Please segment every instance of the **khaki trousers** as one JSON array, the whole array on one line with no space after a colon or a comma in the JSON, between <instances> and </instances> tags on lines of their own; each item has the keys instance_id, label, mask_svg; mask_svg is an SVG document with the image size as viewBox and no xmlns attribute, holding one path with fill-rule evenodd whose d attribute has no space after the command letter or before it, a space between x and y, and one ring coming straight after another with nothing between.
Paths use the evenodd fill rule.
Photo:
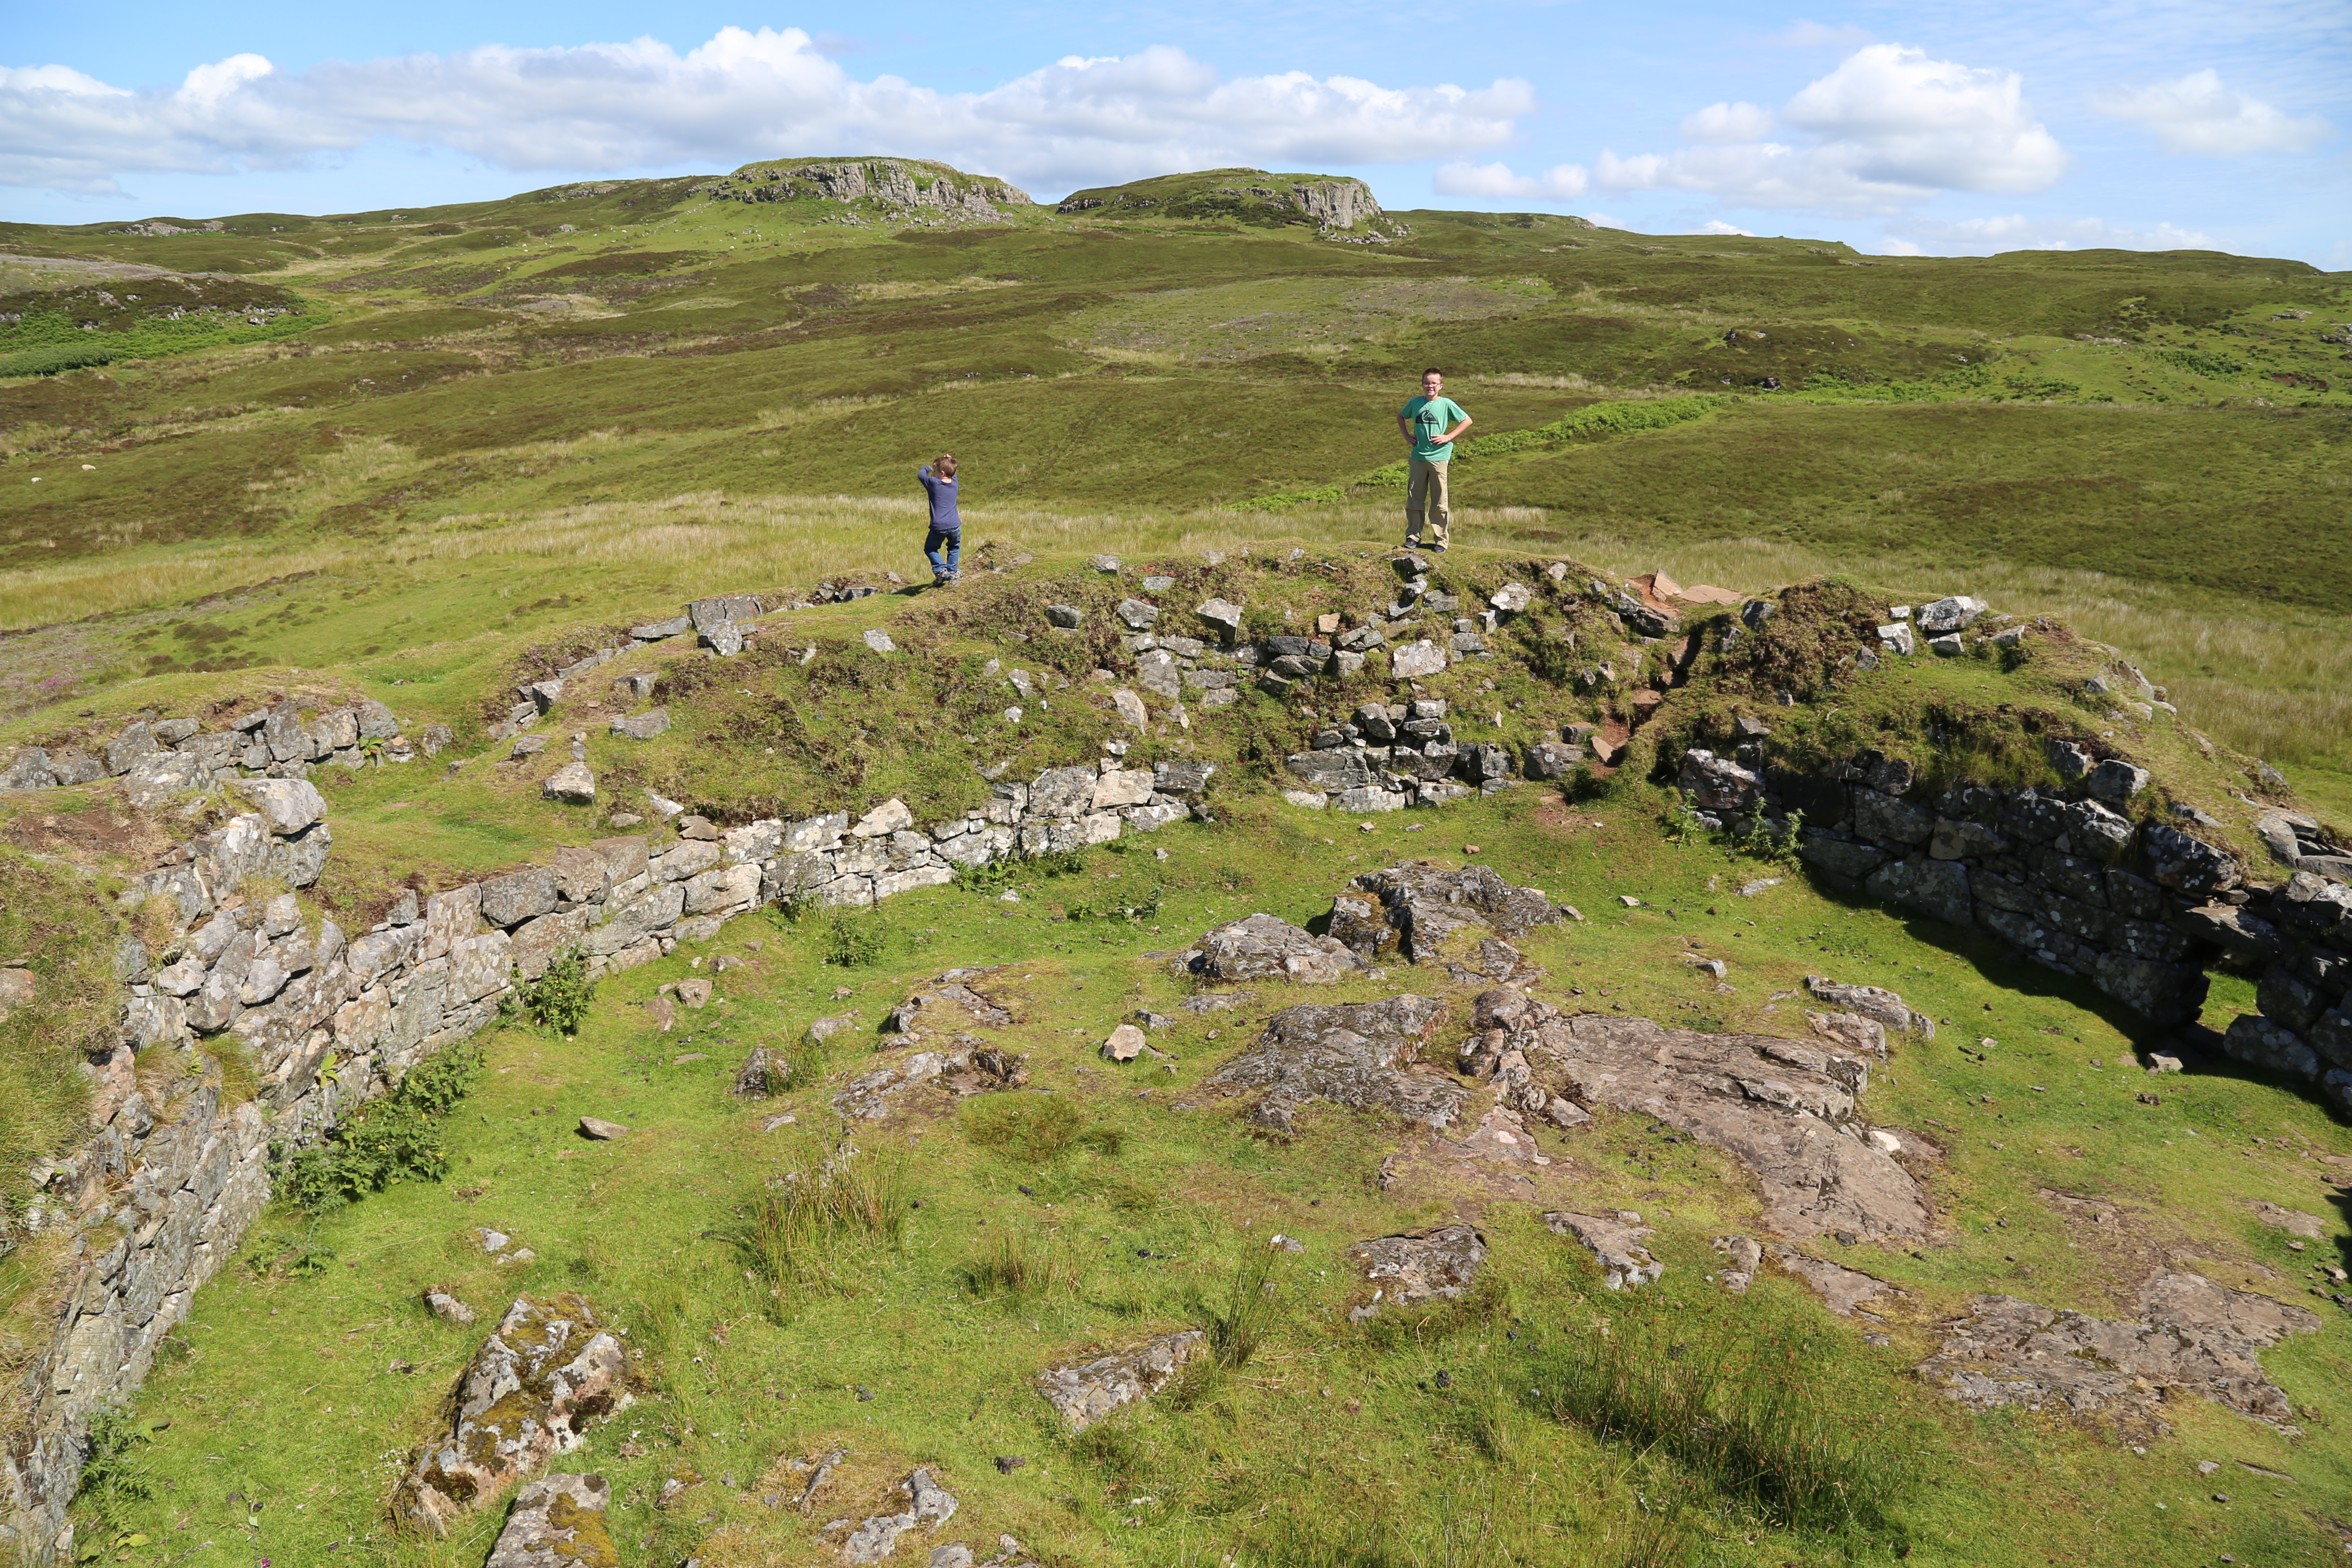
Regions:
<instances>
[{"instance_id":1,"label":"khaki trousers","mask_svg":"<svg viewBox=\"0 0 2352 1568\"><path fill-rule=\"evenodd\" d=\"M1409 483L1406 505L1408 542L1438 546L1447 545L1450 519L1448 462L1431 462L1416 457L1409 458Z\"/></svg>"}]
</instances>

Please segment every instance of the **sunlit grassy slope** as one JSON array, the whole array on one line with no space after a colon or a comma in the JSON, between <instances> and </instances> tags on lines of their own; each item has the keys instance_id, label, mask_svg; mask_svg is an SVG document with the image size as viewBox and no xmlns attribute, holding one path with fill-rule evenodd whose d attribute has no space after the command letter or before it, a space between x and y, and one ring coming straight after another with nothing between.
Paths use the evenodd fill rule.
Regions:
<instances>
[{"instance_id":1,"label":"sunlit grassy slope","mask_svg":"<svg viewBox=\"0 0 2352 1568\"><path fill-rule=\"evenodd\" d=\"M648 1392L570 1462L612 1478L627 1561L824 1562L776 1461L845 1444L858 1466L836 1508L856 1509L916 1463L934 1464L965 1508L940 1540L1013 1534L1066 1563L2210 1563L2332 1562L2321 1518L2351 1481L2335 1414L2352 1391L2340 1324L2265 1355L2313 1435L2299 1445L2199 1402L2166 1405L2179 1434L2139 1453L2045 1416L1958 1417L1908 1376L1943 1316L1987 1288L2116 1311L2156 1248L2259 1289L2305 1267L2242 1201L2319 1202L2315 1153L2352 1150L2341 1128L2291 1092L2225 1074L2165 1081L2160 1106L2140 1105L2129 1019L2094 994L1889 915L1822 899L1793 878L1750 900L1727 890L1776 869L1707 846L1665 843L1643 816L1539 809L1529 797L1410 826L1252 816L1222 830L1183 826L1069 878L1016 877L1021 904L950 888L905 897L874 918L885 952L870 968L824 966L810 930L756 921L607 985L576 1041L516 1029L494 1037L484 1086L452 1122L456 1171L445 1184L400 1186L315 1225L277 1215L180 1331L137 1412L172 1424L142 1450L161 1485L112 1527L151 1538L131 1561L314 1561L336 1544L361 1562L474 1563L497 1527L495 1512L449 1545L396 1542L381 1512L398 1463L427 1431L475 1337L425 1316L417 1292L444 1285L490 1314L519 1290L578 1289L606 1307L648 1353ZM1935 1181L1942 1241L1921 1255L1824 1247L1911 1293L1885 1350L1781 1280L1733 1303L1708 1284L1709 1237L1754 1226L1744 1184L1718 1157L1620 1116L1567 1142L1546 1135L1548 1202L1634 1208L1658 1226L1668 1273L1653 1296L1615 1297L1518 1203L1382 1193L1376 1172L1393 1138L1335 1114L1287 1146L1254 1140L1192 1086L1274 1005L1196 1018L1151 951L1251 909L1308 920L1349 875L1407 851L1460 858L1463 848L1592 915L1528 945L1557 980L1639 1015L1783 1031L1801 976L1823 971L1888 986L2000 1045L1975 1066L1946 1042L1901 1047L1873 1115L1928 1131L1951 1149ZM726 1092L741 1054L844 1008L877 1019L915 978L982 962L1023 1021L1003 1037L1033 1057L1035 1106L1067 1098L1103 1136L1008 1151L971 1107L853 1134L919 1200L898 1247L848 1245L778 1298L737 1241L769 1178L814 1166L832 1138L821 1090L746 1107ZM1519 1397L1549 1354L1651 1331L1739 1378L1760 1355L1835 1423L1863 1432L1894 1490L1874 1524L1823 1535L1729 1505L1668 1458L1561 1425ZM1058 1435L1027 1380L1081 1349L1201 1321L1276 1231L1306 1244L1281 1258L1269 1337L1246 1365L1078 1442ZM1494 1286L1465 1307L1361 1331L1343 1321L1348 1242L1457 1213L1478 1217L1495 1251ZM740 955L709 1010L661 1035L639 1005L712 952ZM1095 1044L1136 1006L1176 1014L1166 1065L1110 1069ZM1127 900L1150 887L1159 907L1137 923L1058 921L1059 910ZM485 1260L469 1226L504 1229L539 1255L521 1269ZM2054 1206L2044 1191L2098 1194L2122 1215L2103 1230ZM1047 1283L1016 1290L990 1270L1005 1234ZM1693 940L1733 964L1729 997L1680 962ZM621 1144L584 1144L570 1130L583 1113L632 1125ZM282 1262L300 1240L327 1250L323 1273L289 1277ZM653 1506L669 1479L692 1486L683 1501Z\"/></svg>"},{"instance_id":2,"label":"sunlit grassy slope","mask_svg":"<svg viewBox=\"0 0 2352 1568\"><path fill-rule=\"evenodd\" d=\"M841 1443L855 1455L845 1510L927 1462L965 1503L947 1539L1016 1534L1057 1563L1815 1563L2298 1564L2339 1560L2351 1372L2339 1320L2265 1354L2310 1435L2297 1444L2200 1402L2167 1404L2178 1434L2140 1452L2050 1417L1961 1417L1909 1375L1943 1317L1987 1289L2112 1314L2158 1256L2269 1292L2299 1294L2312 1263L2249 1215L2255 1198L2326 1215L2346 1259L2320 1155L2352 1153L2344 1131L2294 1089L2226 1070L2154 1081L2133 1063L2147 1031L2102 998L1943 930L1819 894L1795 871L1672 837L1643 782L1572 807L1542 790L1362 827L1273 805L1265 770L1315 723L1255 695L1197 738L1230 765L1217 827L1185 824L1064 874L907 895L875 916L877 962L827 966L828 925L757 920L606 984L576 1040L510 1026L451 1130L457 1173L310 1222L279 1211L199 1302L135 1411L152 1496L83 1504L85 1533L136 1562L478 1563L497 1513L446 1545L393 1541L383 1499L476 1340L424 1315L415 1293L442 1283L492 1314L518 1289L583 1289L647 1350L644 1394L579 1460L613 1477L625 1562L814 1562L776 1463ZM1465 454L1454 573L1486 575L1559 557L1746 591L1839 574L1899 603L1969 591L2020 616L2052 613L2145 668L2182 711L2145 741L2217 809L2261 755L2321 815L2350 821L2345 332L2350 279L2213 253L1884 259L1804 241L1631 236L1538 216L1403 213L1411 238L1375 247L1239 224L1014 213L999 226L906 227L818 203L724 203L684 180L572 188L436 212L247 216L170 238L0 226L0 253L132 260L266 281L306 307L289 335L0 384L0 746L282 694L381 697L409 723L450 722L469 762L325 776L338 848L312 904L358 921L409 877L445 886L610 830L548 803L483 735L515 682L698 595L923 574L912 467L945 447L965 462L968 551L1010 571L971 602L891 594L787 617L789 637L836 649L881 624L937 659L935 689L752 659L701 671L657 648L603 673L673 666L678 728L651 746L590 735L608 805L654 783L735 816L904 795L929 814L978 799L977 764L1092 756L1110 721L1074 701L1007 730L979 703L985 659L1051 661L1022 639L1047 595L1112 595L1082 563L1097 552L1205 574L1204 552L1249 552L1260 610L1367 605L1400 523L1389 491L1347 485L1400 455L1389 414L1431 362L1490 434L1535 429L1595 403L1717 394L1727 404L1676 428ZM1393 1129L1328 1116L1289 1146L1247 1138L1197 1084L1286 994L1156 1037L1175 1059L1114 1072L1094 1051L1112 1022L1180 994L1157 952L1254 909L1308 920L1350 874L1410 852L1481 859L1591 917L1530 942L1549 982L1664 1021L1791 1033L1803 974L1885 984L1952 1023L1942 1047L1903 1042L1871 1114L1948 1140L1932 1247L1828 1249L1912 1295L1885 1348L1779 1280L1734 1303L1706 1286L1711 1237L1757 1223L1731 1167L1623 1117L1547 1147L1564 1205L1642 1210L1670 1271L1652 1296L1616 1298L1520 1205L1381 1189ZM822 1156L830 1085L752 1109L725 1093L742 1052L856 1008L833 1083L863 1066L872 1026L915 978L992 963L1045 1093L1100 1135L1020 1154L971 1110L857 1136L919 1198L898 1245L847 1246L779 1296L737 1241L766 1181ZM1664 1454L1561 1422L1519 1394L1570 1354L1656 1334L1655 1369L1722 1366L1727 1388L1773 1381L1875 1456L1848 1528L1796 1528ZM1234 1268L1285 1232L1269 1337L1251 1361L1076 1443L1056 1433L1026 1381L1050 1361L1231 1310ZM1339 1247L1461 1208L1487 1227L1495 1286L1458 1310L1349 1329ZM1913 741L1905 696L2071 701L1971 661L1885 673L1846 717ZM1465 735L1519 741L1584 709L1521 674L1454 693ZM115 810L101 786L87 801L21 803L7 831L48 854ZM723 952L720 1000L663 1036L643 1004ZM467 1249L470 1225L510 1230L539 1255L517 1270ZM1725 994L1680 962L1693 939L1733 965ZM2124 1216L2105 1230L2072 1217L2062 1194L2098 1194ZM2252 1007L2249 983L2218 976L2207 1021ZM618 1145L567 1136L583 1112L634 1126ZM1338 485L1345 500L1265 511L1259 500ZM1008 1255L1047 1282L1013 1290Z\"/></svg>"}]
</instances>

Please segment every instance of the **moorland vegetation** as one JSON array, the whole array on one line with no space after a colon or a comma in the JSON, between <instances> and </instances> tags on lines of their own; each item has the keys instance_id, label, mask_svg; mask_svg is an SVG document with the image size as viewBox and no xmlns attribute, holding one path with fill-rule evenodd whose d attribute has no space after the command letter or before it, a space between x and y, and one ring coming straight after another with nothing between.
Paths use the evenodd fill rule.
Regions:
<instances>
[{"instance_id":1,"label":"moorland vegetation","mask_svg":"<svg viewBox=\"0 0 2352 1568\"><path fill-rule=\"evenodd\" d=\"M2198 1021L2162 1026L2011 948L1814 878L1780 834L1709 826L1675 793L1683 752L1767 728L1776 764L1815 774L1864 752L1946 784L2054 787L2050 736L2129 758L2267 885L2263 811L2350 819L2352 277L2215 252L1884 258L1811 240L1631 235L1552 216L1380 211L1322 176L1215 170L1036 205L944 164L769 160L725 178L602 183L434 210L0 231L0 748L99 749L138 718L383 702L440 755L313 771L335 838L301 914L360 934L424 897L627 832L676 839L658 801L721 828L903 803L920 826L988 808L999 784L1100 759L1215 764L1192 819L1084 850L1008 858L865 910L781 901L635 967L534 982L444 1068L279 1161L278 1201L186 1309L142 1391L96 1426L70 1552L94 1561L481 1563L506 1521L503 1493L437 1539L395 1518L392 1498L508 1303L577 1293L626 1336L630 1401L555 1467L606 1477L618 1562L838 1563L845 1532L945 1488L896 1560L959 1542L1009 1563L2320 1563L2352 1541L2347 1253L2352 1134L2305 1082L2229 1060L2212 1042L2257 1000L2252 972L2217 962ZM1418 858L1493 870L1582 914L1514 938L1548 1003L1709 1035L1810 1039L1808 976L1887 987L1940 1026L1870 1065L1869 1122L1898 1131L1934 1221L1920 1237L1813 1236L1806 1258L1885 1286L1858 1318L1793 1264L1727 1290L1725 1241L1768 1233L1753 1171L1730 1149L1622 1109L1521 1130L1541 1163L1462 1156L1381 1110L1317 1106L1276 1136L1212 1080L1283 1008L1427 994L1449 1007L1427 1074L1483 1095L1454 1051L1490 980L1468 950L1234 992L1171 967L1202 932L1260 910L1318 930L1350 878ZM125 937L176 952L166 914L116 895L226 808L139 809L109 780L0 795L0 946L36 989L0 1019L0 1125L12 1167L49 1171L84 1138ZM2156 1420L1950 1398L1922 1369L1987 1294L2128 1322L2164 1268L2319 1313L2255 1362L2284 1419L2176 1388ZM1437 808L1356 816L1286 801L1297 757L1367 701L1439 701L1458 742L1509 753L1580 735L1585 765ZM1374 663L1126 717L1141 599L1162 636L1215 638L1195 605L1231 601L1245 643L1381 624L1494 643L1413 686ZM1025 1080L859 1118L849 1087L922 1049L883 1024L945 971L972 970ZM1479 420L1455 478L1458 545L1402 606L1394 407L1427 363ZM84 1257L103 1256L131 1210L33 1226L40 1186L6 1193L0 1351L22 1400ZM1037 1394L1039 1372L1192 1329L1205 1348L1160 1392L1077 1431ZM1486 1261L1470 1289L1373 1312L1355 1243L1475 1225ZM1880 615L1960 593L1995 606L1964 656L1841 663ZM943 448L964 465L967 582L924 591L914 467ZM221 1034L138 1063L153 1104L184 1074L267 1110L283 1095ZM626 634L718 594L762 595L760 631L735 657ZM1663 1275L1624 1289L1546 1214L1634 1215ZM1767 680L1726 639L1754 596L1822 633ZM1611 606L1655 572L1731 591L1647 640ZM523 726L547 752L516 747L520 692L615 645ZM565 805L541 788L575 732L598 800ZM2169 707L2120 708L2084 682L2132 665ZM609 727L653 701L668 729L641 741ZM1140 1019L1149 1048L1107 1061L1106 1037Z\"/></svg>"}]
</instances>

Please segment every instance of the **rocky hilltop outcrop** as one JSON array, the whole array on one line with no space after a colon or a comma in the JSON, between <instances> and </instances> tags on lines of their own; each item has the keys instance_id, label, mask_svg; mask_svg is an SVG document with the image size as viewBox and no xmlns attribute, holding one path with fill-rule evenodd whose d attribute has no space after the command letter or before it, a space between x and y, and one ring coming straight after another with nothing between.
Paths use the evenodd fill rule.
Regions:
<instances>
[{"instance_id":1,"label":"rocky hilltop outcrop","mask_svg":"<svg viewBox=\"0 0 2352 1568\"><path fill-rule=\"evenodd\" d=\"M1386 216L1365 183L1352 178L1306 174L1270 174L1259 170L1236 168L1185 174L1074 192L1056 205L1057 213L1108 217L1152 217L1225 220L1257 226L1307 225L1329 235L1378 224L1381 237L1400 237L1411 231Z\"/></svg>"},{"instance_id":2,"label":"rocky hilltop outcrop","mask_svg":"<svg viewBox=\"0 0 2352 1568\"><path fill-rule=\"evenodd\" d=\"M935 162L890 158L852 158L752 163L695 187L695 194L746 203L767 203L812 199L844 204L871 203L891 210L928 210L977 218L998 219L1004 216L998 204L1018 207L1033 205L1028 195L1007 182L961 172Z\"/></svg>"}]
</instances>

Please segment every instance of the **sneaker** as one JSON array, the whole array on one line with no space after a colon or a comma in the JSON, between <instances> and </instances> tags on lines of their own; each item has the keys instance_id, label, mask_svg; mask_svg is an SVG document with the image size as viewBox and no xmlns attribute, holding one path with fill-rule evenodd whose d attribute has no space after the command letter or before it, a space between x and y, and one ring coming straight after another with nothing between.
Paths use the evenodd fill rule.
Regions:
<instances>
[{"instance_id":1,"label":"sneaker","mask_svg":"<svg viewBox=\"0 0 2352 1568\"><path fill-rule=\"evenodd\" d=\"M1434 543L1425 547L1433 552L1442 553L1446 552L1447 546L1443 543Z\"/></svg>"}]
</instances>

